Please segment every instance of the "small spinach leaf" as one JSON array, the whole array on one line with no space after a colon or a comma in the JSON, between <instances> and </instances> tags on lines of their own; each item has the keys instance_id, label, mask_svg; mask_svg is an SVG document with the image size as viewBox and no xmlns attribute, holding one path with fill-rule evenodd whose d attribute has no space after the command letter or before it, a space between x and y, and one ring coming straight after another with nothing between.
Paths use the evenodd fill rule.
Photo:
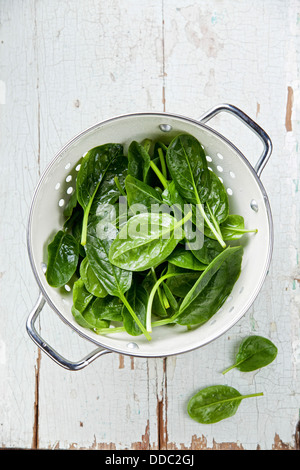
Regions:
<instances>
[{"instance_id":1,"label":"small spinach leaf","mask_svg":"<svg viewBox=\"0 0 300 470\"><path fill-rule=\"evenodd\" d=\"M192 419L200 423L207 424L215 423L232 416L235 414L242 400L246 398L261 396L264 394L262 393L258 393L246 395L241 395L235 388L225 385L217 385L203 388L189 400L187 408L188 413Z\"/></svg>"},{"instance_id":2,"label":"small spinach leaf","mask_svg":"<svg viewBox=\"0 0 300 470\"><path fill-rule=\"evenodd\" d=\"M268 339L257 335L253 335L243 340L240 345L239 350L236 357L236 362L230 367L223 371L223 374L227 373L230 369L236 368L243 372L247 372L256 370L265 366L269 364L276 358L278 350L276 346Z\"/></svg>"}]
</instances>

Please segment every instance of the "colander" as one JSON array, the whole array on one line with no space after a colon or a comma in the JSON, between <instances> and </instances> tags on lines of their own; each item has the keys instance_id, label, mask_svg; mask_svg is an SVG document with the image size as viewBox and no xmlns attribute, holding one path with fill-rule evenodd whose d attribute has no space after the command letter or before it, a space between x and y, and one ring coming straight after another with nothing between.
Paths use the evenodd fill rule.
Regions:
<instances>
[{"instance_id":1,"label":"colander","mask_svg":"<svg viewBox=\"0 0 300 470\"><path fill-rule=\"evenodd\" d=\"M231 104L221 104L211 109L198 120L175 114L142 112L117 116L94 125L75 137L61 149L43 173L34 194L30 211L27 236L29 258L40 292L37 301L27 319L26 328L29 335L39 348L61 366L69 370L80 370L102 355L113 352L125 355L144 357L164 357L181 354L206 345L230 329L247 312L261 289L270 264L273 244L273 227L270 207L267 195L260 179L261 173L272 152L272 142L263 129L241 110ZM126 333L115 333L101 336L77 324L71 313L72 299L72 291L67 284L64 289L53 288L48 285L45 275L45 262L47 258L47 245L56 232L62 227L64 207L73 191L79 160L89 149L108 142L123 143L125 153L131 140L142 141L145 137L156 139L171 138L182 132L192 134L202 143L205 149L210 168L221 178L229 194L230 212L243 215L246 227L259 229L256 234L246 234L239 240L244 247L244 253L241 274L230 295L222 307L208 322L190 331L180 325L156 327L150 342L142 335L134 338ZM62 320L80 335L91 343L92 352L78 362L69 361L48 344L40 335L35 327L36 321L46 302ZM247 159L228 139L206 124L212 117L221 112L228 112L240 120L263 142L263 151L254 168Z\"/></svg>"}]
</instances>

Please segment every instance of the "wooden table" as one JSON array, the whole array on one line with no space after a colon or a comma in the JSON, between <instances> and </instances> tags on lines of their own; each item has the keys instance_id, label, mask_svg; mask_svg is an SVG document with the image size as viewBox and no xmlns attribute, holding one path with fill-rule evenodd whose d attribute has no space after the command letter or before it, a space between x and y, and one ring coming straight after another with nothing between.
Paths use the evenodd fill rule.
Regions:
<instances>
[{"instance_id":1,"label":"wooden table","mask_svg":"<svg viewBox=\"0 0 300 470\"><path fill-rule=\"evenodd\" d=\"M252 450L299 449L300 358L299 323L300 276L299 269L299 100L300 2L296 0L223 0L203 1L171 0L84 0L2 0L0 40L1 56L0 85L1 208L0 448L43 449L241 449ZM272 206L275 234L273 259L267 278L259 295L246 315L228 332L203 348L176 357L149 359L107 354L79 372L65 371L38 349L28 336L25 327L26 319L38 296L38 288L29 263L26 242L26 230L31 199L41 174L58 150L75 135L96 122L120 114L141 111L173 112L196 118L213 106L223 102L234 104L243 110L265 129L273 141L274 151L261 177ZM227 383L242 392L263 391L265 396L257 401L245 400L234 417L212 425L199 425L188 417L186 407L189 397L199 389L217 383ZM249 334L262 335L272 340L278 347L278 357L267 367L245 375L235 369L224 378L220 372L231 363L237 343ZM45 307L38 327L49 343L65 356L77 360L91 350L91 345L63 323L49 307ZM259 154L259 145L249 132L223 116L213 124L238 146L254 164Z\"/></svg>"}]
</instances>

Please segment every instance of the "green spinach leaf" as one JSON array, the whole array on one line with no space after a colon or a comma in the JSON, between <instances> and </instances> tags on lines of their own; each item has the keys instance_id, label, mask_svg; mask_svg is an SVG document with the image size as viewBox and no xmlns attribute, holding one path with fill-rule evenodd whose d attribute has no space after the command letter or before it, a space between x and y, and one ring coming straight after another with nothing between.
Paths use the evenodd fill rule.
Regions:
<instances>
[{"instance_id":1,"label":"green spinach leaf","mask_svg":"<svg viewBox=\"0 0 300 470\"><path fill-rule=\"evenodd\" d=\"M228 247L210 263L183 300L179 308L177 322L183 325L192 325L205 323L213 315L217 312L231 292L234 285L238 278L240 273L243 253L243 247Z\"/></svg>"},{"instance_id":2,"label":"green spinach leaf","mask_svg":"<svg viewBox=\"0 0 300 470\"><path fill-rule=\"evenodd\" d=\"M102 180L112 161L123 153L123 147L119 144L105 144L91 149L84 157L81 163L80 169L77 176L76 187L77 199L84 211L82 227L82 236L81 241L82 245L86 245L86 233L90 209L95 196Z\"/></svg>"},{"instance_id":3,"label":"green spinach leaf","mask_svg":"<svg viewBox=\"0 0 300 470\"><path fill-rule=\"evenodd\" d=\"M79 246L77 241L72 235L60 230L56 234L52 241L48 246L48 261L46 273L46 278L49 285L53 287L62 287L69 281L75 272L78 264L79 256Z\"/></svg>"},{"instance_id":4,"label":"green spinach leaf","mask_svg":"<svg viewBox=\"0 0 300 470\"><path fill-rule=\"evenodd\" d=\"M191 214L178 222L173 217L168 214L160 213L141 213L129 219L126 225L121 229L116 238L111 245L109 253L109 259L112 264L121 268L133 271L142 271L157 266L169 256L179 242L184 236L184 232L182 228L186 220L190 218Z\"/></svg>"},{"instance_id":5,"label":"green spinach leaf","mask_svg":"<svg viewBox=\"0 0 300 470\"><path fill-rule=\"evenodd\" d=\"M276 346L268 339L257 335L253 335L243 340L240 345L239 350L236 356L236 362L230 367L223 371L223 374L227 373L230 369L236 368L243 372L247 372L256 370L261 368L271 363L276 358L278 350Z\"/></svg>"},{"instance_id":6,"label":"green spinach leaf","mask_svg":"<svg viewBox=\"0 0 300 470\"><path fill-rule=\"evenodd\" d=\"M166 157L168 169L173 180L183 199L195 205L200 212L205 222L223 248L227 247L226 246L221 236L219 226L214 218L213 223L209 220L203 207L203 205L209 197L211 185L211 173L208 168L204 150L199 142L193 136L186 134L181 134L174 138L168 147Z\"/></svg>"},{"instance_id":7,"label":"green spinach leaf","mask_svg":"<svg viewBox=\"0 0 300 470\"><path fill-rule=\"evenodd\" d=\"M142 325L146 328L146 310L148 298L147 292L141 284L134 283L126 295L128 302L134 310L137 317L140 321ZM124 304L122 311L123 323L126 330L129 334L133 336L137 336L143 334L140 328Z\"/></svg>"},{"instance_id":8,"label":"green spinach leaf","mask_svg":"<svg viewBox=\"0 0 300 470\"><path fill-rule=\"evenodd\" d=\"M132 141L128 149L128 174L132 176L141 181L146 182L147 176L150 166L150 155L146 149L143 145L136 141Z\"/></svg>"},{"instance_id":9,"label":"green spinach leaf","mask_svg":"<svg viewBox=\"0 0 300 470\"><path fill-rule=\"evenodd\" d=\"M241 395L235 388L225 385L215 385L213 386L207 387L201 390L197 393L189 400L187 408L188 413L193 420L203 424L212 424L233 416L236 412L242 400L246 398L262 396L264 393L257 393L246 395Z\"/></svg>"},{"instance_id":10,"label":"green spinach leaf","mask_svg":"<svg viewBox=\"0 0 300 470\"><path fill-rule=\"evenodd\" d=\"M102 283L101 283L90 265L89 261L87 257L85 257L82 261L80 265L80 275L84 283L87 290L92 294L97 297L105 298L108 294Z\"/></svg>"}]
</instances>

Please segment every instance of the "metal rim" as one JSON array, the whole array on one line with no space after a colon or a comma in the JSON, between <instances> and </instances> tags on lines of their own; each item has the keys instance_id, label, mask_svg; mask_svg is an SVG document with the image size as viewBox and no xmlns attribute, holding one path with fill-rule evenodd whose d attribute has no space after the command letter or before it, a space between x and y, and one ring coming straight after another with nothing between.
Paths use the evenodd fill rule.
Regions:
<instances>
[{"instance_id":1,"label":"metal rim","mask_svg":"<svg viewBox=\"0 0 300 470\"><path fill-rule=\"evenodd\" d=\"M153 357L167 357L181 354L195 350L208 344L221 336L238 322L246 313L254 302L260 291L263 285L268 272L272 257L274 236L273 222L270 204L266 191L258 175L253 167L239 149L230 141L216 130L196 119L190 118L179 114L154 112L136 112L134 113L122 114L99 122L87 128L72 138L63 146L46 167L41 176L34 192L30 208L27 229L27 249L31 267L38 285L43 296L49 305L62 320L66 324L79 334L83 338L96 345L117 353L128 356L132 356L148 358ZM34 263L30 239L31 228L34 205L40 188L47 174L56 161L64 151L78 140L91 131L108 123L134 116L155 116L182 120L203 128L207 130L225 142L236 152L246 165L254 177L263 196L269 227L269 245L266 265L259 284L256 291L250 300L243 308L238 318L231 322L225 330L198 346L196 346L176 352L164 354L140 354L134 350L127 351L122 349L112 347L108 347L104 344L90 337L70 323L60 311L53 303L50 297L45 290L42 284Z\"/></svg>"}]
</instances>

